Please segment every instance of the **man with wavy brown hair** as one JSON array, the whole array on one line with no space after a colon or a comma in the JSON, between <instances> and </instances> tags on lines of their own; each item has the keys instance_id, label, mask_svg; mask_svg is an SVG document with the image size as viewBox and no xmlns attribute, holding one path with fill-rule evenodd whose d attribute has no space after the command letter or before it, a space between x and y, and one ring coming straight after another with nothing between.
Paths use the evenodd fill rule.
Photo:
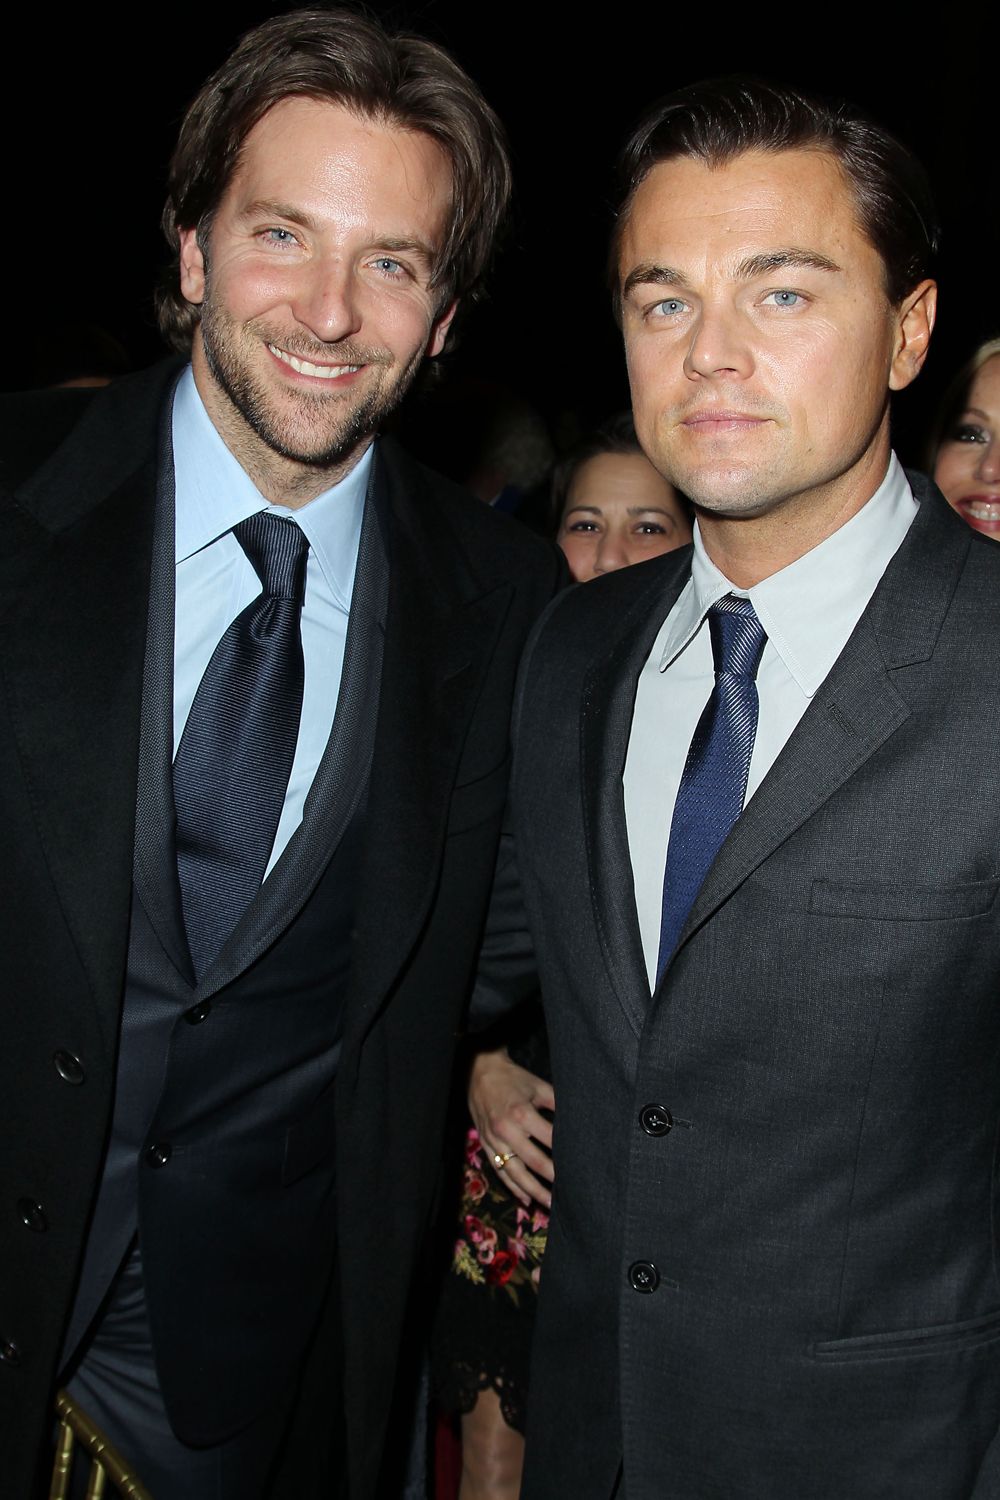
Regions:
<instances>
[{"instance_id":1,"label":"man with wavy brown hair","mask_svg":"<svg viewBox=\"0 0 1000 1500\"><path fill-rule=\"evenodd\" d=\"M2 1177L16 1211L0 1246L0 1468L13 1496L28 1496L56 1382L65 1383L159 1500L312 1494L321 1471L328 1495L350 1474L352 1497L374 1494L407 1301L433 1188L453 1047L490 885L506 783L508 706L521 642L557 577L552 555L376 435L426 358L442 352L459 302L475 298L509 191L501 128L471 82L440 48L343 11L304 11L272 19L247 36L192 103L172 165L164 224L177 258L159 303L164 333L187 357L128 379L97 395L9 397L0 413L7 485L0 510L5 693L0 741L9 858L3 879L7 973L20 998L4 1032ZM323 1398L307 1447L316 1468L270 1483L304 1387Z\"/></svg>"}]
</instances>

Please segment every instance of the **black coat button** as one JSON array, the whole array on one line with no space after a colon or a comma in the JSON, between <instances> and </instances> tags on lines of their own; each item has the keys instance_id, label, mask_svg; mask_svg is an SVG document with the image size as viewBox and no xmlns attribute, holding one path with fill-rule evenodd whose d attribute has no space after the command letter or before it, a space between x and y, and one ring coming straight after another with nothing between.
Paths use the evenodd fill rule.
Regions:
<instances>
[{"instance_id":1,"label":"black coat button","mask_svg":"<svg viewBox=\"0 0 1000 1500\"><path fill-rule=\"evenodd\" d=\"M211 1003L207 1000L203 1000L192 1007L184 1013L184 1019L188 1024L193 1026L199 1024L207 1018L211 1009Z\"/></svg>"},{"instance_id":2,"label":"black coat button","mask_svg":"<svg viewBox=\"0 0 1000 1500\"><path fill-rule=\"evenodd\" d=\"M629 1281L633 1289L646 1295L655 1292L659 1284L660 1278L657 1267L653 1263L644 1261L636 1261L630 1266L628 1274Z\"/></svg>"},{"instance_id":3,"label":"black coat button","mask_svg":"<svg viewBox=\"0 0 1000 1500\"><path fill-rule=\"evenodd\" d=\"M648 1104L640 1111L639 1120L643 1130L650 1136L662 1136L666 1134L672 1129L673 1121L671 1113L665 1106L658 1104Z\"/></svg>"},{"instance_id":4,"label":"black coat button","mask_svg":"<svg viewBox=\"0 0 1000 1500\"><path fill-rule=\"evenodd\" d=\"M73 1085L78 1085L83 1083L85 1076L84 1070L79 1059L70 1052L60 1049L53 1054L53 1063L57 1072L64 1082Z\"/></svg>"},{"instance_id":5,"label":"black coat button","mask_svg":"<svg viewBox=\"0 0 1000 1500\"><path fill-rule=\"evenodd\" d=\"M22 1222L27 1228L35 1232L44 1232L48 1227L48 1219L41 1205L30 1199L25 1197L18 1200L17 1209Z\"/></svg>"},{"instance_id":6,"label":"black coat button","mask_svg":"<svg viewBox=\"0 0 1000 1500\"><path fill-rule=\"evenodd\" d=\"M146 1159L149 1166L155 1168L160 1168L166 1165L170 1159L172 1153L172 1149L168 1142L150 1144L146 1151Z\"/></svg>"},{"instance_id":7,"label":"black coat button","mask_svg":"<svg viewBox=\"0 0 1000 1500\"><path fill-rule=\"evenodd\" d=\"M0 1335L0 1362L15 1366L20 1364L22 1357L20 1348L14 1341Z\"/></svg>"}]
</instances>

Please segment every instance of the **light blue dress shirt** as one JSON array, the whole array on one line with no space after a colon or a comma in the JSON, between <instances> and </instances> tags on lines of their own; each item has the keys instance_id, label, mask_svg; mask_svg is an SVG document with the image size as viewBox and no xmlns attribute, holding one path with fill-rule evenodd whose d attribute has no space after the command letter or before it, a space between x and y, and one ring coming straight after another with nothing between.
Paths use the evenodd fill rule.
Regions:
<instances>
[{"instance_id":1,"label":"light blue dress shirt","mask_svg":"<svg viewBox=\"0 0 1000 1500\"><path fill-rule=\"evenodd\" d=\"M290 778L266 874L270 873L302 819L306 798L330 735L339 691L364 506L374 451L371 446L346 477L298 511L268 504L224 443L202 403L189 366L178 382L173 406L172 427L175 487L175 550L176 572L173 730L175 755L198 685L221 636L239 613L261 592L258 576L232 533L232 527L261 509L296 520L310 543L301 629L304 660L304 685L302 715Z\"/></svg>"},{"instance_id":2,"label":"light blue dress shirt","mask_svg":"<svg viewBox=\"0 0 1000 1500\"><path fill-rule=\"evenodd\" d=\"M709 607L727 593L749 598L768 636L757 675L759 715L744 804L751 799L844 648L917 513L917 505L898 460L892 454L884 481L859 512L812 550L748 590L735 587L709 559L696 522L691 577L664 620L639 679L624 775L625 808L637 913L650 986L655 985L666 856L675 800L691 740L715 681L713 652L706 618Z\"/></svg>"}]
</instances>

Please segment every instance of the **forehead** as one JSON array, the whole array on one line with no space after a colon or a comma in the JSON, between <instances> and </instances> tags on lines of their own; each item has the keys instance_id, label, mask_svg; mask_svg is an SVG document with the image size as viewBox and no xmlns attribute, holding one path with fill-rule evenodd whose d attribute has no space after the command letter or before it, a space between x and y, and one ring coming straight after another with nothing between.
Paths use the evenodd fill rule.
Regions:
<instances>
[{"instance_id":1,"label":"forehead","mask_svg":"<svg viewBox=\"0 0 1000 1500\"><path fill-rule=\"evenodd\" d=\"M641 452L601 453L592 456L579 465L573 474L567 499L573 505L590 504L609 509L620 505L622 509L643 505L671 508L674 502L673 488L659 473Z\"/></svg>"},{"instance_id":2,"label":"forehead","mask_svg":"<svg viewBox=\"0 0 1000 1500\"><path fill-rule=\"evenodd\" d=\"M427 134L402 128L395 122L373 119L331 101L292 96L271 106L246 136L224 198L233 199L268 195L285 200L303 193L320 201L363 199L368 206L382 204L399 212L429 210L435 215L450 203L452 188L451 164L443 148Z\"/></svg>"},{"instance_id":3,"label":"forehead","mask_svg":"<svg viewBox=\"0 0 1000 1500\"><path fill-rule=\"evenodd\" d=\"M791 248L819 253L841 265L852 264L881 273L881 259L860 227L852 187L836 159L828 151L799 149L773 152L749 151L717 167L695 158L679 158L656 164L636 189L620 239L619 269L622 282L637 265L650 260L700 274L734 267L750 255L770 250Z\"/></svg>"},{"instance_id":4,"label":"forehead","mask_svg":"<svg viewBox=\"0 0 1000 1500\"><path fill-rule=\"evenodd\" d=\"M1000 354L990 357L977 371L971 384L966 405L978 408L1000 422Z\"/></svg>"}]
</instances>

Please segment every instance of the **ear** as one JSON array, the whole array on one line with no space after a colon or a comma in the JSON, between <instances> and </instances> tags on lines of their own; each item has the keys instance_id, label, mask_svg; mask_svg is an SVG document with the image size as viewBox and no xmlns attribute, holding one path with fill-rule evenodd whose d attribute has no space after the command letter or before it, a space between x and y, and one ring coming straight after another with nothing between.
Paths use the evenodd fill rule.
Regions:
<instances>
[{"instance_id":1,"label":"ear","mask_svg":"<svg viewBox=\"0 0 1000 1500\"><path fill-rule=\"evenodd\" d=\"M433 358L439 355L442 351L446 342L448 333L457 310L458 304L456 299L441 315L432 326L431 334L427 349L427 357Z\"/></svg>"},{"instance_id":2,"label":"ear","mask_svg":"<svg viewBox=\"0 0 1000 1500\"><path fill-rule=\"evenodd\" d=\"M205 264L203 252L198 242L196 229L189 228L179 230L180 251L179 258L180 280L180 291L187 302L200 306L204 298L205 290Z\"/></svg>"},{"instance_id":3,"label":"ear","mask_svg":"<svg viewBox=\"0 0 1000 1500\"><path fill-rule=\"evenodd\" d=\"M935 281L925 280L903 300L896 312L896 329L893 358L890 369L889 389L902 390L916 378L926 358L936 315L937 299L937 287Z\"/></svg>"}]
</instances>

